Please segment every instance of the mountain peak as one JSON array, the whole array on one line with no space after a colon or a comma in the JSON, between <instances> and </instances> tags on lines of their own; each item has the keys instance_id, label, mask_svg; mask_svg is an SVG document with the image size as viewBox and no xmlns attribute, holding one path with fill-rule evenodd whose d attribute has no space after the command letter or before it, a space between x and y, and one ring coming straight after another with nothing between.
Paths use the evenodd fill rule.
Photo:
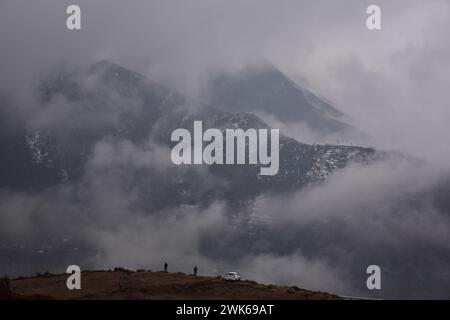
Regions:
<instances>
[{"instance_id":1,"label":"mountain peak","mask_svg":"<svg viewBox=\"0 0 450 320\"><path fill-rule=\"evenodd\" d=\"M106 60L102 60L92 65L89 69L90 74L98 74L102 76L105 80L109 80L118 79L128 81L141 81L146 80L144 76L140 74L125 68L113 62Z\"/></svg>"},{"instance_id":2,"label":"mountain peak","mask_svg":"<svg viewBox=\"0 0 450 320\"><path fill-rule=\"evenodd\" d=\"M223 110L234 112L238 111L253 112L262 112L272 116L284 123L301 122L307 125L312 129L322 134L339 133L346 133L353 128L339 119L344 114L328 102L307 89L303 88L288 77L281 71L269 62L256 66L251 66L235 74L220 74L211 81L211 104Z\"/></svg>"}]
</instances>

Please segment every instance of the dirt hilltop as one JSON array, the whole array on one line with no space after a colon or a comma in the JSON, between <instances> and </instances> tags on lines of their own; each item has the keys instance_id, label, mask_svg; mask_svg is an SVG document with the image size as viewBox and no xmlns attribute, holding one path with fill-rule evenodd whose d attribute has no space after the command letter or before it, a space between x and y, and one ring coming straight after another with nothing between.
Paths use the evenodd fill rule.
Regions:
<instances>
[{"instance_id":1,"label":"dirt hilltop","mask_svg":"<svg viewBox=\"0 0 450 320\"><path fill-rule=\"evenodd\" d=\"M287 287L271 285L265 285L250 281L229 282L217 277L208 277L188 275L183 273L151 272L136 272L121 269L113 271L88 271L82 272L81 284L82 290L68 290L66 286L67 274L48 274L34 277L9 280L8 288L3 288L0 293L0 299L80 299L84 300L101 299L215 299L257 300L261 299L306 300L339 299L338 296L326 293L309 291L294 287Z\"/></svg>"}]
</instances>

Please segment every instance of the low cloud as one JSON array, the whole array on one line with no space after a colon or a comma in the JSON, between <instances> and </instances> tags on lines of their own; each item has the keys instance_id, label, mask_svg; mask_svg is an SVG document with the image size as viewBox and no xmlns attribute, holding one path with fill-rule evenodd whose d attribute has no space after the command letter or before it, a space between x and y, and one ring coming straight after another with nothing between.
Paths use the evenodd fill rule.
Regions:
<instances>
[{"instance_id":1,"label":"low cloud","mask_svg":"<svg viewBox=\"0 0 450 320\"><path fill-rule=\"evenodd\" d=\"M101 141L95 148L84 177L80 183L53 188L34 196L18 193L2 193L1 226L9 226L2 231L3 244L45 243L54 238L73 240L61 256L74 259L72 249L76 244L84 250L78 261L86 268L110 268L119 266L160 270L163 262L167 260L172 271L191 272L193 265L198 265L202 273L213 276L232 270L240 271L245 278L343 294L392 298L407 297L446 297L449 275L445 267L448 263L450 219L444 208L436 204L434 190L443 182L437 172L426 165L408 160L391 159L368 166L354 165L336 172L323 183L289 195L266 195L257 199L249 216L247 211L233 212L226 202L214 202L206 206L197 205L169 206L159 209L152 208L152 203L158 203L158 199L152 197L152 188L160 188L154 175L149 175L145 183L136 183L137 173L158 171L163 175L170 171L158 157L169 152L165 148L149 151L125 141L118 141L112 144ZM380 265L383 271L383 290L379 293L368 292L365 286L365 270L370 263ZM36 259L38 267L62 271L62 259L43 263ZM5 264L3 272L11 272Z\"/></svg>"}]
</instances>

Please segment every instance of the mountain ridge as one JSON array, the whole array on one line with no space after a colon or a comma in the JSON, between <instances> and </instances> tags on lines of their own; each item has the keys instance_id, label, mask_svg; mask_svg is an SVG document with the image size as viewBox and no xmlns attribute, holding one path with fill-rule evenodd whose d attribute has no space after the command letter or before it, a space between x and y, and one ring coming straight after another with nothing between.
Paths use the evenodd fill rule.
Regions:
<instances>
[{"instance_id":1,"label":"mountain ridge","mask_svg":"<svg viewBox=\"0 0 450 320\"><path fill-rule=\"evenodd\" d=\"M96 144L109 136L121 140L128 140L139 146L146 142L149 136L162 145L171 146L170 135L175 128L191 128L194 120L203 120L205 128L252 128L259 129L270 127L255 115L247 112L227 112L208 105L194 112L184 111L181 107L185 101L181 95L132 71L110 62L102 61L89 68L89 77L96 76L94 88L91 84L86 85L75 75L52 76L49 81L42 84L44 96L43 109L62 96L76 106L71 109L70 117L61 120L68 125L59 125L53 128L41 128L29 130L23 133L26 150L21 151L28 154L30 165L36 166L36 174L42 176L52 168L57 168L50 179L41 179L52 184L56 181L66 182L83 176L84 167ZM287 137L281 133L280 142L280 174L273 177L258 177L259 166L211 166L209 170L215 175L227 180L231 185L226 192L233 200L240 192L233 192L245 187L246 193L255 196L265 191L278 192L293 191L311 183L320 182L335 170L342 168L352 161L364 163L373 160L378 156L374 149L349 146L308 145ZM247 177L244 184L240 181L243 177ZM98 120L90 125L91 119ZM136 104L130 107L129 103Z\"/></svg>"}]
</instances>

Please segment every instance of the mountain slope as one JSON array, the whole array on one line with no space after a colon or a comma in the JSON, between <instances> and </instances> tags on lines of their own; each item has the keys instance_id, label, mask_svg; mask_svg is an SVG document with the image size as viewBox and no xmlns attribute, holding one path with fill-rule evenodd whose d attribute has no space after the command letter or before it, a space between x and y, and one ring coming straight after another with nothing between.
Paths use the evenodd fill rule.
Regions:
<instances>
[{"instance_id":1,"label":"mountain slope","mask_svg":"<svg viewBox=\"0 0 450 320\"><path fill-rule=\"evenodd\" d=\"M42 102L41 109L51 108L56 102L70 105L68 116L61 118L54 124L22 129L14 139L16 144L20 142L20 153L14 153L15 161L9 162L18 166L1 173L6 177L13 172L19 172L27 166L35 166L37 173L29 178L34 180L41 175L51 175L51 179L41 178L41 187L69 181L76 181L85 174L85 167L98 143L105 140L128 141L141 147L151 139L160 145L171 146L170 137L172 131L177 128L192 128L194 120L203 120L205 128L243 128L268 128L267 124L251 113L233 113L222 111L214 107L206 107L195 113L187 112L180 108L184 101L182 96L129 70L108 62L101 62L90 68L87 75L69 74L53 76L42 85ZM201 188L198 181L192 181L182 168L174 168L174 176L167 181L167 191L176 203L194 203L205 198L205 193L198 193L200 189L209 194L206 198L221 198L229 200L236 200L250 199L264 192L277 192L294 191L308 184L320 182L335 170L344 167L351 161L365 162L375 158L375 151L371 149L345 146L307 145L281 135L280 140L280 171L276 176L259 176L259 165L210 166L209 172L226 182L220 190L214 187ZM2 181L15 180L13 176ZM167 162L171 161L168 153Z\"/></svg>"},{"instance_id":2,"label":"mountain slope","mask_svg":"<svg viewBox=\"0 0 450 320\"><path fill-rule=\"evenodd\" d=\"M351 133L354 129L340 119L344 114L322 99L315 95L310 91L299 86L277 69L269 64L263 67L255 68L249 68L237 74L222 74L215 77L212 82L211 89L211 104L221 109L233 112L263 112L273 116L278 120L284 123L297 122L302 122L318 133L326 134L337 133Z\"/></svg>"}]
</instances>

